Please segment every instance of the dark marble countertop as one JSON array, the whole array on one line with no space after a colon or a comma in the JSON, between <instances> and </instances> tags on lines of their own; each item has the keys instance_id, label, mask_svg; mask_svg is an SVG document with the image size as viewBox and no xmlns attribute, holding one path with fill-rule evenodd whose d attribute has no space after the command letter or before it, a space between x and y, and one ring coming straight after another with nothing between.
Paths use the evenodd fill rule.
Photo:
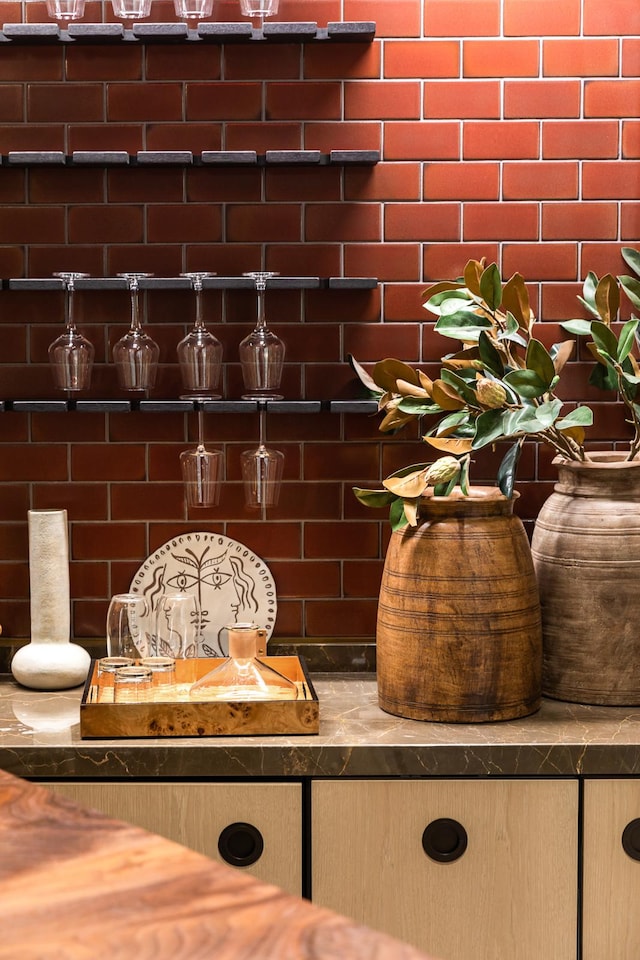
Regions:
<instances>
[{"instance_id":1,"label":"dark marble countertop","mask_svg":"<svg viewBox=\"0 0 640 960\"><path fill-rule=\"evenodd\" d=\"M50 694L23 689L8 676L0 678L0 769L31 779L80 778L149 779L153 778L399 776L455 777L542 776L617 776L640 775L640 708L582 706L546 700L537 714L521 720L484 724L443 724L399 719L385 713L378 708L375 675L361 674L314 674L313 680L320 703L320 733L300 736L84 740L80 737L79 710L82 688Z\"/></svg>"}]
</instances>

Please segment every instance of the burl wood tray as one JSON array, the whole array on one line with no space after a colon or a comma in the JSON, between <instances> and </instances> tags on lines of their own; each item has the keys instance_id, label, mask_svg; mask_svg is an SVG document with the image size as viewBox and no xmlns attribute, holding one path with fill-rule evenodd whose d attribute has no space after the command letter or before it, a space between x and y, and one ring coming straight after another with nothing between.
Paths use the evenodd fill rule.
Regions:
<instances>
[{"instance_id":1,"label":"burl wood tray","mask_svg":"<svg viewBox=\"0 0 640 960\"><path fill-rule=\"evenodd\" d=\"M265 657L260 659L295 682L298 688L298 700L230 702L216 701L199 702L189 700L189 686L224 661L218 658L176 660L177 683L171 700L139 703L109 703L110 691L98 681L97 661L93 660L82 698L80 712L81 738L105 739L118 738L233 736L242 735L294 735L317 734L319 730L319 701L301 657Z\"/></svg>"}]
</instances>

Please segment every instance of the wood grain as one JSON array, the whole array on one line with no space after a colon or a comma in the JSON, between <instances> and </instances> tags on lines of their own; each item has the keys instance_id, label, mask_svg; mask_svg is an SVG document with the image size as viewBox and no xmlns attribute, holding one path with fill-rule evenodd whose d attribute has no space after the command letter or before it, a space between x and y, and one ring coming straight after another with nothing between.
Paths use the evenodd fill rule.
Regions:
<instances>
[{"instance_id":1,"label":"wood grain","mask_svg":"<svg viewBox=\"0 0 640 960\"><path fill-rule=\"evenodd\" d=\"M429 960L423 953L213 861L169 841L82 807L41 787L17 779L0 771L0 901L3 920L0 953L2 960L187 960L244 960Z\"/></svg>"}]
</instances>

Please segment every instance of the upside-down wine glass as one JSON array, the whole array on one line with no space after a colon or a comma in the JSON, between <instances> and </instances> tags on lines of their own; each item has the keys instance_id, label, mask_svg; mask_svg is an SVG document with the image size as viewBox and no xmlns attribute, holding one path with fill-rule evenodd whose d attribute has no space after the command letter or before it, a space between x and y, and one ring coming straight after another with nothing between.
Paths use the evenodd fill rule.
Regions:
<instances>
[{"instance_id":1,"label":"upside-down wine glass","mask_svg":"<svg viewBox=\"0 0 640 960\"><path fill-rule=\"evenodd\" d=\"M53 373L55 386L69 395L87 389L90 385L94 354L94 346L76 328L73 311L75 281L89 276L88 274L73 272L61 272L53 275L63 281L65 292L65 332L53 341L49 347L48 354Z\"/></svg>"},{"instance_id":2,"label":"upside-down wine glass","mask_svg":"<svg viewBox=\"0 0 640 960\"><path fill-rule=\"evenodd\" d=\"M139 20L147 18L150 14L152 0L111 0L114 15L119 19L127 21Z\"/></svg>"},{"instance_id":3,"label":"upside-down wine glass","mask_svg":"<svg viewBox=\"0 0 640 960\"><path fill-rule=\"evenodd\" d=\"M210 272L181 273L180 276L190 279L195 295L195 321L192 330L178 343L177 352L182 383L186 392L181 399L195 399L206 396L206 399L219 399L221 395L214 393L219 383L222 365L223 347L219 340L206 328L203 318L202 291L204 279L216 275Z\"/></svg>"},{"instance_id":4,"label":"upside-down wine glass","mask_svg":"<svg viewBox=\"0 0 640 960\"><path fill-rule=\"evenodd\" d=\"M159 346L142 328L140 320L139 289L139 280L152 275L147 273L119 273L118 276L126 280L130 292L131 310L131 323L129 331L113 346L113 358L117 373L120 389L132 392L136 391L145 392L153 387L156 379L159 355Z\"/></svg>"},{"instance_id":5,"label":"upside-down wine glass","mask_svg":"<svg viewBox=\"0 0 640 960\"><path fill-rule=\"evenodd\" d=\"M223 476L224 456L221 450L206 450L204 442L203 426L204 410L199 406L198 411L198 442L195 450L183 451L180 455L181 471L187 505L191 507L203 507L214 506L219 503L221 483Z\"/></svg>"},{"instance_id":6,"label":"upside-down wine glass","mask_svg":"<svg viewBox=\"0 0 640 960\"><path fill-rule=\"evenodd\" d=\"M265 518L267 508L276 506L278 502L284 465L284 452L270 448L265 445L266 405L261 405L259 416L259 443L257 448L244 451L241 455L241 467L244 486L245 502L247 507L261 510L262 519Z\"/></svg>"},{"instance_id":7,"label":"upside-down wine glass","mask_svg":"<svg viewBox=\"0 0 640 960\"><path fill-rule=\"evenodd\" d=\"M242 15L254 18L258 18L259 27L262 28L265 17L273 16L278 12L279 0L239 0Z\"/></svg>"},{"instance_id":8,"label":"upside-down wine glass","mask_svg":"<svg viewBox=\"0 0 640 960\"><path fill-rule=\"evenodd\" d=\"M265 309L265 293L268 278L279 275L277 273L260 271L243 273L254 280L257 293L257 323L252 333L242 340L239 346L239 353L245 390L242 399L261 400L280 400L284 397L278 392L281 382L285 352L285 343L267 327Z\"/></svg>"},{"instance_id":9,"label":"upside-down wine glass","mask_svg":"<svg viewBox=\"0 0 640 960\"><path fill-rule=\"evenodd\" d=\"M194 21L203 19L211 15L213 8L213 0L174 0L174 7L176 15L188 21Z\"/></svg>"},{"instance_id":10,"label":"upside-down wine glass","mask_svg":"<svg viewBox=\"0 0 640 960\"><path fill-rule=\"evenodd\" d=\"M56 20L70 21L82 18L84 14L85 0L47 0L46 6L49 17Z\"/></svg>"}]
</instances>

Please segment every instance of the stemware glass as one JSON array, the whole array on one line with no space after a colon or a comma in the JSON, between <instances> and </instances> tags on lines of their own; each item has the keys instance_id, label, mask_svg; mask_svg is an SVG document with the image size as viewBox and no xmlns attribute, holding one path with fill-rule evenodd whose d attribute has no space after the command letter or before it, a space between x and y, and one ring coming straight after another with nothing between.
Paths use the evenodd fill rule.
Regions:
<instances>
[{"instance_id":1,"label":"stemware glass","mask_svg":"<svg viewBox=\"0 0 640 960\"><path fill-rule=\"evenodd\" d=\"M70 394L89 388L90 384L94 355L94 348L90 341L80 334L76 327L73 314L73 305L75 281L88 276L88 274L74 272L54 273L57 278L63 280L65 291L65 332L50 344L48 352L49 360L53 371L55 387Z\"/></svg>"},{"instance_id":2,"label":"stemware glass","mask_svg":"<svg viewBox=\"0 0 640 960\"><path fill-rule=\"evenodd\" d=\"M119 19L126 20L139 20L144 19L150 15L152 0L111 0L114 15Z\"/></svg>"},{"instance_id":3,"label":"stemware glass","mask_svg":"<svg viewBox=\"0 0 640 960\"><path fill-rule=\"evenodd\" d=\"M139 279L152 275L145 273L121 273L117 275L127 280L131 301L131 323L129 331L113 347L113 358L116 368L119 386L126 391L148 391L155 385L159 355L159 346L150 336L143 331L140 320L139 297Z\"/></svg>"},{"instance_id":4,"label":"stemware glass","mask_svg":"<svg viewBox=\"0 0 640 960\"><path fill-rule=\"evenodd\" d=\"M267 327L265 309L265 294L267 281L270 277L277 276L276 272L245 272L243 276L254 278L257 295L257 323L252 333L242 340L239 346L239 353L244 384L246 392L242 395L243 399L279 400L284 398L278 391L281 381L286 346L283 341Z\"/></svg>"},{"instance_id":5,"label":"stemware glass","mask_svg":"<svg viewBox=\"0 0 640 960\"><path fill-rule=\"evenodd\" d=\"M174 0L174 6L176 15L187 20L200 20L211 15L213 8L213 0Z\"/></svg>"},{"instance_id":6,"label":"stemware glass","mask_svg":"<svg viewBox=\"0 0 640 960\"><path fill-rule=\"evenodd\" d=\"M199 507L214 506L219 503L221 483L223 474L224 457L221 450L207 450L204 443L203 428L204 410L200 407L198 411L198 442L195 450L183 451L180 455L181 470L187 504L191 507Z\"/></svg>"},{"instance_id":7,"label":"stemware glass","mask_svg":"<svg viewBox=\"0 0 640 960\"><path fill-rule=\"evenodd\" d=\"M76 20L82 18L84 14L85 0L47 0L46 6L48 15L53 19L67 21Z\"/></svg>"},{"instance_id":8,"label":"stemware glass","mask_svg":"<svg viewBox=\"0 0 640 960\"><path fill-rule=\"evenodd\" d=\"M241 455L241 464L246 506L255 509L261 509L264 518L267 508L277 505L279 497L284 464L284 454L279 450L268 448L264 442L266 410L261 408L259 416L260 420L259 444L257 448L244 451Z\"/></svg>"},{"instance_id":9,"label":"stemware glass","mask_svg":"<svg viewBox=\"0 0 640 960\"><path fill-rule=\"evenodd\" d=\"M209 272L180 273L180 276L189 278L195 294L195 321L192 330L178 343L177 352L182 382L187 393L181 398L192 399L205 394L208 399L219 399L220 395L215 393L221 374L223 347L219 340L206 328L203 318L202 293L203 279L216 275Z\"/></svg>"},{"instance_id":10,"label":"stemware glass","mask_svg":"<svg viewBox=\"0 0 640 960\"><path fill-rule=\"evenodd\" d=\"M242 15L247 16L252 18L257 17L259 22L259 26L262 27L264 22L264 18L274 15L278 12L279 0L239 0Z\"/></svg>"}]
</instances>

